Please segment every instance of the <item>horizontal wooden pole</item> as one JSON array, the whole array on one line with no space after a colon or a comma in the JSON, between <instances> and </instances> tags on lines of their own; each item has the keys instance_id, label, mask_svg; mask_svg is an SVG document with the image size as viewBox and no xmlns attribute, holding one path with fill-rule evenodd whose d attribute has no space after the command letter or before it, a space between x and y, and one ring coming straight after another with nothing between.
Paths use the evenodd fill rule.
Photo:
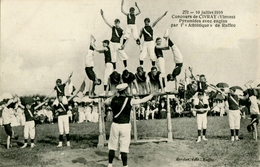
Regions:
<instances>
[{"instance_id":1,"label":"horizontal wooden pole","mask_svg":"<svg viewBox=\"0 0 260 167\"><path fill-rule=\"evenodd\" d=\"M88 97L92 99L101 98L108 98L113 96L115 95L101 95L97 96L90 96ZM170 95L177 94L179 93L176 91L172 92L158 93L156 96ZM136 95L130 95L126 97L144 97L149 95L151 94L138 94Z\"/></svg>"}]
</instances>

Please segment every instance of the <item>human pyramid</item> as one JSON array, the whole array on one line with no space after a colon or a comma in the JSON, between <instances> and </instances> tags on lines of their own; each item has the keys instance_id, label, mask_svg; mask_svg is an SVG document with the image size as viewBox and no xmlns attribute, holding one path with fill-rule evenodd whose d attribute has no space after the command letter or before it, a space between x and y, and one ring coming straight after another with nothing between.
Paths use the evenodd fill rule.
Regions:
<instances>
[{"instance_id":1,"label":"human pyramid","mask_svg":"<svg viewBox=\"0 0 260 167\"><path fill-rule=\"evenodd\" d=\"M103 10L101 8L101 15L105 23L112 29L112 33L110 41L106 39L102 41L103 48L97 49L95 45L96 40L93 35L91 35L90 44L85 64L86 64L85 71L90 81L92 81L89 95L91 96L95 95L94 91L96 85L101 85L101 80L96 75L94 71L94 61L93 63L94 52L103 53L105 58L105 67L103 83L105 95L108 95L109 90L114 93L116 90L116 86L121 83L128 83L130 94L148 94L157 91L165 92L165 61L163 55L163 50L167 50L171 49L173 54L175 65L173 72L169 76L172 80L176 80L176 77L180 74L183 63L183 57L177 46L173 43L169 37L168 29L163 37L166 45L162 46L162 38L158 37L154 43L153 29L156 25L167 13L167 11L150 25L150 18L144 18L144 26L138 35L138 32L136 22L136 18L141 12L136 2L135 7L139 10L135 14L135 8L131 7L128 14L123 8L124 0L122 0L121 9L122 13L127 16L127 26L125 32L120 26L120 19L114 19L114 25L110 24L105 17ZM127 60L129 58L124 49L131 33L140 49L140 53L139 60L140 64L135 75L126 68L128 67ZM152 66L151 70L147 75L143 68L144 62L147 55L149 54ZM116 69L117 55L122 60L125 68L121 75ZM141 44L141 38L145 38Z\"/></svg>"}]
</instances>

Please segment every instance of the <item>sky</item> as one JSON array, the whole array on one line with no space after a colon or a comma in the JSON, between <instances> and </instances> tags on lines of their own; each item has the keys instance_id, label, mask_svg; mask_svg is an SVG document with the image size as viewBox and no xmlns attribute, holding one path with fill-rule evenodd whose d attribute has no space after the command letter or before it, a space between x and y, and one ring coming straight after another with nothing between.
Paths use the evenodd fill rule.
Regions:
<instances>
[{"instance_id":1,"label":"sky","mask_svg":"<svg viewBox=\"0 0 260 167\"><path fill-rule=\"evenodd\" d=\"M78 89L86 75L84 70L85 66L85 56L88 50L90 34L94 35L96 39L96 47L102 48L102 40L111 38L111 30L104 22L100 14L100 9L103 9L106 18L112 25L115 18L121 19L121 26L124 30L126 26L126 16L121 13L121 0L22 0L1 0L1 33L0 82L0 93L9 92L13 94L24 95L33 95L37 94L46 95L52 92L57 78L61 78L64 82L73 70L72 82ZM153 22L166 11L168 11L167 15L158 23L154 29L154 38L163 36L165 29L169 29L170 36L174 43L178 46L184 57L184 66L180 78L184 78L184 72L188 67L192 67L195 74L205 74L208 82L214 84L221 82L226 82L231 86L236 85L243 86L248 80L255 80L253 87L260 83L260 50L260 21L259 17L260 11L260 2L256 0L163 0L159 1L143 0L125 0L124 8L126 11L137 2L142 14L137 16L136 23L140 30L144 25L143 21L147 16ZM171 24L177 24L179 19L173 19L171 15L181 15L183 10L196 11L223 11L225 15L235 15L235 19L229 19L230 23L236 24L236 27L214 27L209 28L193 27L171 27ZM138 64L140 52L131 35L125 50L129 57L128 67L131 72L135 72ZM104 70L104 58L103 54L95 53L95 65L94 69L98 77L103 78ZM164 55L166 63L166 72L171 73L174 67L173 57L171 51L165 51ZM146 57L144 66L146 71L149 71L151 67L149 56ZM118 57L117 66L120 73L123 71L123 64ZM103 86L101 86L97 89L97 93L101 93Z\"/></svg>"}]
</instances>

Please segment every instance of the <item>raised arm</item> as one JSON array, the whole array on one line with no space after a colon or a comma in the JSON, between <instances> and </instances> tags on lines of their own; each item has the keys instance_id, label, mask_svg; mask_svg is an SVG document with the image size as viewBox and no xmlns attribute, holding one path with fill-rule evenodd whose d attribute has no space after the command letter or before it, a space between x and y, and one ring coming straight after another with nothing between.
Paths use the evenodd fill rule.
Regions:
<instances>
[{"instance_id":1,"label":"raised arm","mask_svg":"<svg viewBox=\"0 0 260 167\"><path fill-rule=\"evenodd\" d=\"M73 73L72 71L68 78L65 82L64 84L67 84L70 80L73 74Z\"/></svg>"},{"instance_id":2,"label":"raised arm","mask_svg":"<svg viewBox=\"0 0 260 167\"><path fill-rule=\"evenodd\" d=\"M135 2L135 5L138 10L138 13L136 13L136 16L140 14L141 13L140 9L137 4L137 2Z\"/></svg>"},{"instance_id":3,"label":"raised arm","mask_svg":"<svg viewBox=\"0 0 260 167\"><path fill-rule=\"evenodd\" d=\"M121 5L121 12L126 15L128 14L124 11L123 7L124 3L124 0L122 0Z\"/></svg>"},{"instance_id":4,"label":"raised arm","mask_svg":"<svg viewBox=\"0 0 260 167\"><path fill-rule=\"evenodd\" d=\"M163 15L158 18L152 25L153 28L165 15L166 15L168 11L166 11Z\"/></svg>"},{"instance_id":5,"label":"raised arm","mask_svg":"<svg viewBox=\"0 0 260 167\"><path fill-rule=\"evenodd\" d=\"M111 28L114 27L112 25L108 23L108 22L104 16L104 13L102 9L101 8L100 12L103 19L106 24Z\"/></svg>"}]
</instances>

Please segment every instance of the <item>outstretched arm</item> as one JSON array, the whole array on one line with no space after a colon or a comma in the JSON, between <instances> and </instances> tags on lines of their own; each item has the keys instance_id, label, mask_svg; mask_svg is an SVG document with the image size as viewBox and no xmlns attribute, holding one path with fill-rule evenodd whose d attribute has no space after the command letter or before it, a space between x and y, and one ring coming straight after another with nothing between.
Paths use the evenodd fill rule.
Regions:
<instances>
[{"instance_id":1,"label":"outstretched arm","mask_svg":"<svg viewBox=\"0 0 260 167\"><path fill-rule=\"evenodd\" d=\"M168 11L166 11L163 15L158 18L152 25L153 28L165 15L166 15Z\"/></svg>"},{"instance_id":2,"label":"outstretched arm","mask_svg":"<svg viewBox=\"0 0 260 167\"><path fill-rule=\"evenodd\" d=\"M101 14L101 15L105 23L111 28L114 27L112 25L108 23L108 22L104 16L104 13L102 9L100 10Z\"/></svg>"},{"instance_id":3,"label":"outstretched arm","mask_svg":"<svg viewBox=\"0 0 260 167\"><path fill-rule=\"evenodd\" d=\"M149 95L141 99L132 99L131 101L131 105L139 104L144 103L152 99L154 95L155 96L159 94L156 92L154 92Z\"/></svg>"},{"instance_id":4,"label":"outstretched arm","mask_svg":"<svg viewBox=\"0 0 260 167\"><path fill-rule=\"evenodd\" d=\"M121 12L126 15L128 14L124 11L123 7L124 3L124 0L122 0L121 5Z\"/></svg>"},{"instance_id":5,"label":"outstretched arm","mask_svg":"<svg viewBox=\"0 0 260 167\"><path fill-rule=\"evenodd\" d=\"M154 46L158 49L165 50L169 50L169 46Z\"/></svg>"},{"instance_id":6,"label":"outstretched arm","mask_svg":"<svg viewBox=\"0 0 260 167\"><path fill-rule=\"evenodd\" d=\"M140 14L141 12L139 7L138 6L136 2L135 3L136 8L137 6L138 12L137 14L136 12L136 16Z\"/></svg>"},{"instance_id":7,"label":"outstretched arm","mask_svg":"<svg viewBox=\"0 0 260 167\"><path fill-rule=\"evenodd\" d=\"M100 50L96 49L97 48L93 46L96 52L100 53L104 53L104 51L107 51L107 48L101 49Z\"/></svg>"}]
</instances>

